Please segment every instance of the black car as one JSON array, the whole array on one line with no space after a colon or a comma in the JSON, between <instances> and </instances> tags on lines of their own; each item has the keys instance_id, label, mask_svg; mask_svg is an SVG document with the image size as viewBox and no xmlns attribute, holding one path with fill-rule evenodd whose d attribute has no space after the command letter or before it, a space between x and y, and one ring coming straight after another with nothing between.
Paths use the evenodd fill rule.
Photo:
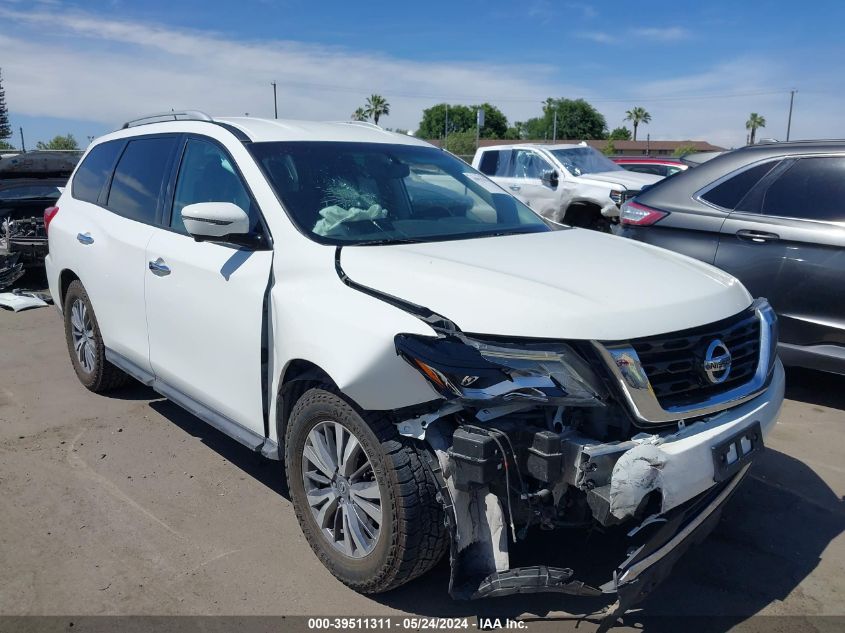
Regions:
<instances>
[{"instance_id":1,"label":"black car","mask_svg":"<svg viewBox=\"0 0 845 633\"><path fill-rule=\"evenodd\" d=\"M780 354L784 363L845 374L845 141L802 141L796 142L758 144L726 153L694 168L659 183L622 207L617 234L685 254L712 264L736 276L754 296L766 296L780 317Z\"/></svg>"},{"instance_id":2,"label":"black car","mask_svg":"<svg viewBox=\"0 0 845 633\"><path fill-rule=\"evenodd\" d=\"M43 211L55 203L81 155L81 151L34 151L0 156L0 289L10 285L21 276L25 265L41 265L47 252L47 238L44 229Z\"/></svg>"}]
</instances>

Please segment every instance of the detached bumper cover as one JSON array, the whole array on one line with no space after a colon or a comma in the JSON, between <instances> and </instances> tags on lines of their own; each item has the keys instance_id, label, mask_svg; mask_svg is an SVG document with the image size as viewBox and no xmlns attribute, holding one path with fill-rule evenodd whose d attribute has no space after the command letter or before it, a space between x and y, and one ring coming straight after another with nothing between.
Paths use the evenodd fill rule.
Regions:
<instances>
[{"instance_id":1,"label":"detached bumper cover","mask_svg":"<svg viewBox=\"0 0 845 633\"><path fill-rule=\"evenodd\" d=\"M626 611L643 599L669 575L674 565L690 547L704 540L718 524L724 506L750 469L750 462L730 479L714 487L699 497L661 517L666 519L653 536L637 549L614 571L614 579L599 588L605 593L617 593L617 601L608 611L603 627L610 625Z\"/></svg>"}]
</instances>

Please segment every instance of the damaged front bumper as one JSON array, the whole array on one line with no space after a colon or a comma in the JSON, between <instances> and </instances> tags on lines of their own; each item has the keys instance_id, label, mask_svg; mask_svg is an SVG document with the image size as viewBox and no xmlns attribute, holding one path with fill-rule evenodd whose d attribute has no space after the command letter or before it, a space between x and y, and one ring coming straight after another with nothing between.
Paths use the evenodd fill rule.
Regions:
<instances>
[{"instance_id":1,"label":"damaged front bumper","mask_svg":"<svg viewBox=\"0 0 845 633\"><path fill-rule=\"evenodd\" d=\"M763 439L776 422L784 394L784 371L778 360L766 390L752 400L709 417L651 434L641 433L624 442L603 443L565 430L559 434L536 430L527 440L521 426L490 420L484 426L466 421L455 429L443 417L427 425L424 436L436 456L431 465L439 484L452 539L450 593L456 599L473 599L521 593L552 592L583 596L617 595L617 600L607 614L613 620L646 596L668 573L687 548L706 537L717 523L723 506L763 447ZM539 565L511 568L508 543L527 538L530 525L551 528L565 526L554 513L574 500L582 502L586 510L584 527L627 531L629 556L608 573L610 579L599 587L583 582L574 568ZM521 480L531 478L538 484L528 491Z\"/></svg>"}]
</instances>

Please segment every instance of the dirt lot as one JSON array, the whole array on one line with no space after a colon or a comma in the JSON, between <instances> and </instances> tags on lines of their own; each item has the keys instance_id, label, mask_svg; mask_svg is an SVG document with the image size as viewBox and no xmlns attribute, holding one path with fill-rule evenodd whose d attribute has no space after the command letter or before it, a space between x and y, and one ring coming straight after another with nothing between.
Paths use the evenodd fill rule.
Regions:
<instances>
[{"instance_id":1,"label":"dirt lot","mask_svg":"<svg viewBox=\"0 0 845 633\"><path fill-rule=\"evenodd\" d=\"M345 588L321 566L301 535L287 498L278 462L266 462L142 386L132 386L107 397L91 394L79 385L68 362L60 318L52 307L19 313L0 312L0 615L190 614L379 615L410 613L432 616L529 613L558 618L553 628L595 631L595 622L566 619L561 612L583 613L584 604L557 596L514 597L486 603L452 602L447 593L448 565L444 562L428 576L387 595L366 598ZM707 542L688 553L671 578L625 621L630 626L649 615L729 616L720 620L708 618L712 630L725 630L738 623L744 629L768 630L775 620L749 617L756 614L800 616L779 620L778 630L832 630L834 620L809 616L845 614L845 510L841 499L845 488L845 379L806 371L788 372L788 401L762 459L727 507L721 524ZM564 534L542 534L522 553L557 552Z\"/></svg>"}]
</instances>

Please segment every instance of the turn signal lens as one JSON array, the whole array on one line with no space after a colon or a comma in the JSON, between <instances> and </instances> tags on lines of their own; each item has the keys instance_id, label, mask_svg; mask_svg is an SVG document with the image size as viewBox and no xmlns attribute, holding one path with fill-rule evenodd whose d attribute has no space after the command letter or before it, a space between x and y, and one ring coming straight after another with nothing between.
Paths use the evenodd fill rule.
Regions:
<instances>
[{"instance_id":1,"label":"turn signal lens","mask_svg":"<svg viewBox=\"0 0 845 633\"><path fill-rule=\"evenodd\" d=\"M441 373L418 359L413 359L415 363L426 376L436 385L442 388L448 388L447 381Z\"/></svg>"}]
</instances>

